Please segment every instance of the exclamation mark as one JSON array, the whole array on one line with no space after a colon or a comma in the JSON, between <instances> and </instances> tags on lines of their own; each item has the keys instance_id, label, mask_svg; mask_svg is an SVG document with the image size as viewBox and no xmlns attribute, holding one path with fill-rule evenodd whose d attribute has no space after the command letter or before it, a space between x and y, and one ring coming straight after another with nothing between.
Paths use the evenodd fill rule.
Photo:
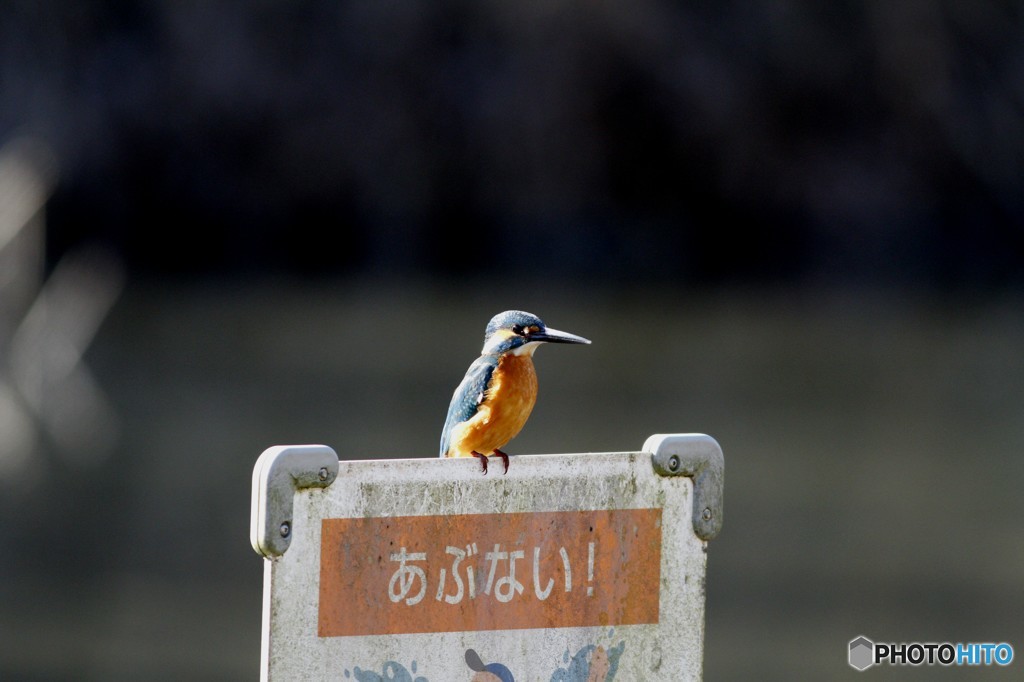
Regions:
<instances>
[{"instance_id":1,"label":"exclamation mark","mask_svg":"<svg viewBox=\"0 0 1024 682\"><path fill-rule=\"evenodd\" d=\"M467 567L468 585L469 594L470 598L475 598L475 592L474 569L472 563ZM477 547L476 543L472 543L466 547L467 557L477 553Z\"/></svg>"},{"instance_id":2,"label":"exclamation mark","mask_svg":"<svg viewBox=\"0 0 1024 682\"><path fill-rule=\"evenodd\" d=\"M595 542L588 542L588 583L593 583L594 568L594 564ZM593 586L588 584L587 591L588 597L593 595Z\"/></svg>"}]
</instances>

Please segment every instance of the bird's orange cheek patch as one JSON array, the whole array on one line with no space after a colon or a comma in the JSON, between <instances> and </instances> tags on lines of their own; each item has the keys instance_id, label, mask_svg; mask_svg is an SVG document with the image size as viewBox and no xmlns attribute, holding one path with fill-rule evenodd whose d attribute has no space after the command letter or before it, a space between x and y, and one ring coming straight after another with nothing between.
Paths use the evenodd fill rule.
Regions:
<instances>
[{"instance_id":1,"label":"bird's orange cheek patch","mask_svg":"<svg viewBox=\"0 0 1024 682\"><path fill-rule=\"evenodd\" d=\"M661 573L661 509L655 509L610 510L342 519L326 519L322 521L318 634L322 637L364 635L644 624L658 622Z\"/></svg>"}]
</instances>

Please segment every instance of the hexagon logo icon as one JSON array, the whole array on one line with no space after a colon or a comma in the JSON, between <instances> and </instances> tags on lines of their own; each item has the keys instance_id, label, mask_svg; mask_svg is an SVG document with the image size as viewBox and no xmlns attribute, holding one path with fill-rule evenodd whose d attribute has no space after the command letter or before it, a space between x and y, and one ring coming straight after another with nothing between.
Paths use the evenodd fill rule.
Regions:
<instances>
[{"instance_id":1,"label":"hexagon logo icon","mask_svg":"<svg viewBox=\"0 0 1024 682\"><path fill-rule=\"evenodd\" d=\"M870 640L863 636L859 636L849 642L849 665L859 671L863 671L874 664L873 655L874 643Z\"/></svg>"}]
</instances>

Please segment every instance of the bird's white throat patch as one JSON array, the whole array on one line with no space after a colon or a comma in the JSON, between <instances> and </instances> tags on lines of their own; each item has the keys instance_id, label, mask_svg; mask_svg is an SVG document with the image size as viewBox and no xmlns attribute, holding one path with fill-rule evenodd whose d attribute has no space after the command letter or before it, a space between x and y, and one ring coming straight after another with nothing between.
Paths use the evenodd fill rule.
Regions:
<instances>
[{"instance_id":1,"label":"bird's white throat patch","mask_svg":"<svg viewBox=\"0 0 1024 682\"><path fill-rule=\"evenodd\" d=\"M511 351L511 354L519 356L532 356L537 348L543 343L539 341L531 341Z\"/></svg>"}]
</instances>

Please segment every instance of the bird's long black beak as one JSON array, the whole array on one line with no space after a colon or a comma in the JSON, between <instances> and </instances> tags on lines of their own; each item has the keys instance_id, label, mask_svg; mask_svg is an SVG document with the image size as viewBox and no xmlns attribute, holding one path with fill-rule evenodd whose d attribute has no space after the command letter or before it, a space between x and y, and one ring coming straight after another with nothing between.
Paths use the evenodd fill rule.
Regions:
<instances>
[{"instance_id":1,"label":"bird's long black beak","mask_svg":"<svg viewBox=\"0 0 1024 682\"><path fill-rule=\"evenodd\" d=\"M591 341L580 336L550 328L543 330L545 331L529 334L528 341L537 341L555 343L582 344L590 344Z\"/></svg>"}]
</instances>

